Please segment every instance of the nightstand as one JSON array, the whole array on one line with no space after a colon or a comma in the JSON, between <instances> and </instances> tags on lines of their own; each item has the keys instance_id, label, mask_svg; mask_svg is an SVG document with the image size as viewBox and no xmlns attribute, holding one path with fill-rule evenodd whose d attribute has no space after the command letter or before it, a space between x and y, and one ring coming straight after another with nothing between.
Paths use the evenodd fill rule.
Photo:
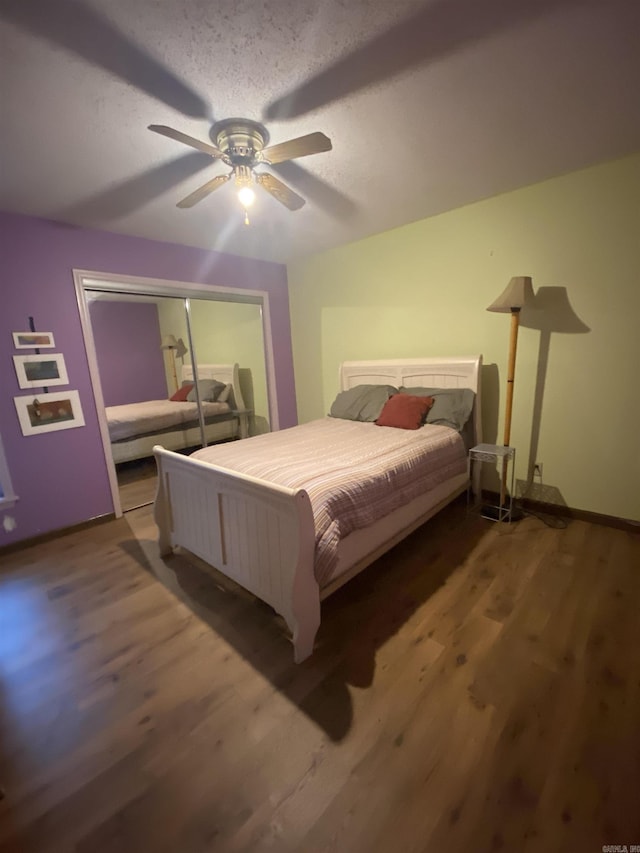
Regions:
<instances>
[{"instance_id":1,"label":"nightstand","mask_svg":"<svg viewBox=\"0 0 640 853\"><path fill-rule=\"evenodd\" d=\"M472 496L472 475L475 467L484 463L498 464L498 470L503 498L499 497L497 504L491 505L482 504L481 515L486 518L497 521L511 521L513 512L513 502L515 475L515 448L510 446L479 444L468 450L467 469L468 473L467 506L470 509ZM475 495L474 505L480 503L480 495Z\"/></svg>"}]
</instances>

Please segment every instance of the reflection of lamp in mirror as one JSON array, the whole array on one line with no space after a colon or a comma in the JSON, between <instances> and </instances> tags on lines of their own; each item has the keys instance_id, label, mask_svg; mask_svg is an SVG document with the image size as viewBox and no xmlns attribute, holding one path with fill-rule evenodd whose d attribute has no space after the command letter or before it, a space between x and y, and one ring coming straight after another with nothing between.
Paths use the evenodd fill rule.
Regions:
<instances>
[{"instance_id":1,"label":"reflection of lamp in mirror","mask_svg":"<svg viewBox=\"0 0 640 853\"><path fill-rule=\"evenodd\" d=\"M175 390L178 390L178 383L176 367L176 356L179 345L177 340L174 335L165 335L162 339L161 348L169 352L170 359Z\"/></svg>"},{"instance_id":2,"label":"reflection of lamp in mirror","mask_svg":"<svg viewBox=\"0 0 640 853\"><path fill-rule=\"evenodd\" d=\"M175 352L176 358L183 358L188 351L186 347L182 338L177 338L177 346Z\"/></svg>"},{"instance_id":3,"label":"reflection of lamp in mirror","mask_svg":"<svg viewBox=\"0 0 640 853\"><path fill-rule=\"evenodd\" d=\"M515 373L517 342L520 312L522 308L533 301L532 279L526 276L512 277L505 291L487 308L488 312L511 313L510 339L507 378L506 401L503 444L509 446L510 441ZM502 475L500 498L500 507L505 506L506 478L506 467Z\"/></svg>"}]
</instances>

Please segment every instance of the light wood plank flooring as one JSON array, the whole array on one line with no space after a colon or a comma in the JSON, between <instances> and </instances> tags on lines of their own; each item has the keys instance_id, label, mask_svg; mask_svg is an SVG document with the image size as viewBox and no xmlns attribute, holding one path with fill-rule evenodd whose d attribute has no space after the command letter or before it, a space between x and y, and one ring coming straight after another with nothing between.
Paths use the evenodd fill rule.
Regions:
<instances>
[{"instance_id":1,"label":"light wood plank flooring","mask_svg":"<svg viewBox=\"0 0 640 853\"><path fill-rule=\"evenodd\" d=\"M0 851L103 853L118 851L197 853L207 851L385 853L465 853L501 850L512 853L600 851L603 844L640 844L640 536L579 521L555 530L532 518L504 527L467 514L456 503L325 602L317 650L310 660L295 667L286 631L270 609L207 571L198 560L182 555L159 561L150 509L4 557L0 578L0 787Z\"/></svg>"}]
</instances>

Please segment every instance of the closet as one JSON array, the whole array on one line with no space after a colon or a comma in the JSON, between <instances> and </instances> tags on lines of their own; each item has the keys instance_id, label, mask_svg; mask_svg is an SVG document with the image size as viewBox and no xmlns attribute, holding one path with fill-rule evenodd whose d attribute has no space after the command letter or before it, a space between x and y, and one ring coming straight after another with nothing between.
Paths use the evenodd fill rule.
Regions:
<instances>
[{"instance_id":1,"label":"closet","mask_svg":"<svg viewBox=\"0 0 640 853\"><path fill-rule=\"evenodd\" d=\"M74 273L95 396L101 418L101 428L116 514L151 503L155 493L155 461L153 456L114 462L106 422L106 408L141 402L168 399L182 386L183 378L190 370L198 378L198 365L238 363L238 378L250 436L277 428L273 384L273 359L269 331L264 322L269 300L266 293L202 287L98 274ZM188 432L192 443L178 452L189 452L208 443L200 401L196 401L200 426Z\"/></svg>"}]
</instances>

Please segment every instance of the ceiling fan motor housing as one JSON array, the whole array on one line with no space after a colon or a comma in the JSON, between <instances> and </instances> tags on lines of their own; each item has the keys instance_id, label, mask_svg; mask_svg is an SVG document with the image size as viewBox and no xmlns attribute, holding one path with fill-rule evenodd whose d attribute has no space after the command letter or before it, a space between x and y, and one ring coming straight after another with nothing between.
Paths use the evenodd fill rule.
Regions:
<instances>
[{"instance_id":1,"label":"ceiling fan motor housing","mask_svg":"<svg viewBox=\"0 0 640 853\"><path fill-rule=\"evenodd\" d=\"M265 127L257 122L246 119L232 118L217 122L212 129L211 136L217 146L228 158L231 165L252 168L259 160L259 154L268 143L269 135Z\"/></svg>"}]
</instances>

